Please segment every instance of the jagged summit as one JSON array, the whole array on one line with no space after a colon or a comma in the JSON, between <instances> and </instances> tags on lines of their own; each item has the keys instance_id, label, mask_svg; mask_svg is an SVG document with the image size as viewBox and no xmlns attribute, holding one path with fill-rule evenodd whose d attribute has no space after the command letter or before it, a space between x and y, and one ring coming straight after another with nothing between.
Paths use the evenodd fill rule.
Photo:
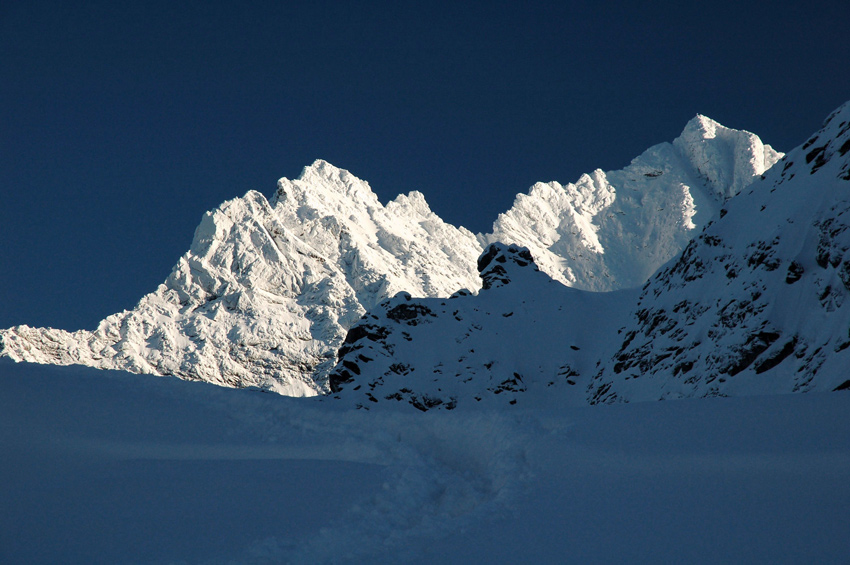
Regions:
<instances>
[{"instance_id":1,"label":"jagged summit","mask_svg":"<svg viewBox=\"0 0 850 565\"><path fill-rule=\"evenodd\" d=\"M846 369L850 364L850 180L850 105L846 104L831 114L820 131L794 150L741 195L729 201L718 218L673 261L647 284L620 338L621 343L610 361L604 362L587 389L591 402L633 401L683 397L830 390L850 386Z\"/></svg>"},{"instance_id":2,"label":"jagged summit","mask_svg":"<svg viewBox=\"0 0 850 565\"><path fill-rule=\"evenodd\" d=\"M634 293L592 293L564 287L539 270L527 248L494 242L477 259L484 287L477 295L461 292L448 299L410 297L410 293L401 293L371 309L349 331L338 353L338 362L328 378L332 392L343 401L367 409L410 404L418 410L452 409L461 404L516 404L576 388L575 375L593 370L585 360L598 358L599 337L614 333ZM563 349L582 355L572 357L567 365L563 353Z\"/></svg>"},{"instance_id":3,"label":"jagged summit","mask_svg":"<svg viewBox=\"0 0 850 565\"><path fill-rule=\"evenodd\" d=\"M282 177L278 182L277 190L271 200L273 206L286 202L287 198L294 198L300 201L315 201L329 198L328 206L365 206L375 208L380 206L379 200L367 182L357 177L348 171L337 167L321 159L317 159L311 165L304 167L299 177L293 181Z\"/></svg>"},{"instance_id":4,"label":"jagged summit","mask_svg":"<svg viewBox=\"0 0 850 565\"><path fill-rule=\"evenodd\" d=\"M542 272L563 284L599 291L636 287L685 246L692 234L714 214L723 201L715 193L732 194L751 177L726 168L738 166L735 159L724 160L701 173L669 142L649 149L624 170L583 175L575 184L538 183L494 223L493 233L482 236L447 224L431 211L422 193L413 191L382 205L365 180L319 159L293 180L281 178L271 201L253 190L204 215L191 246L162 285L141 300L135 309L110 316L93 332L72 332L23 326L0 331L0 354L31 362L86 365L202 380L229 386L260 386L293 396L327 392L326 376L336 361L335 352L352 324L368 309L403 291L414 297L443 297L473 293L482 287L475 262L489 243L502 242L526 247ZM714 138L693 134L684 145L696 156L701 143L713 144L719 151L741 156L740 163L770 162L774 155L751 134L730 130L713 125ZM502 287L496 263L484 283ZM523 277L510 274L511 287L524 286ZM510 267L520 255L503 255Z\"/></svg>"},{"instance_id":5,"label":"jagged summit","mask_svg":"<svg viewBox=\"0 0 850 565\"><path fill-rule=\"evenodd\" d=\"M541 269L556 280L573 287L597 291L606 291L640 286L649 276L680 251L725 202L760 175L782 156L752 133L728 129L702 115L690 121L676 140L651 147L623 170L606 172L599 170L581 176L576 183L562 185L556 182L535 184L529 193L518 195L511 209L499 216L493 226L493 233L478 237L485 243L500 241L527 246Z\"/></svg>"},{"instance_id":6,"label":"jagged summit","mask_svg":"<svg viewBox=\"0 0 850 565\"><path fill-rule=\"evenodd\" d=\"M368 308L403 289L425 296L447 296L462 286L475 289L481 286L473 264L481 249L471 232L448 225L431 212L420 193L403 196L383 207L367 184L350 173L318 160L298 180L281 179L272 202L253 190L204 215L189 251L180 259L163 285L142 299L134 310L109 316L95 331L68 332L22 326L2 331L2 353L16 360L62 364L79 364L202 380L228 386L260 386L290 396L312 395L326 391L326 375L335 362L335 352L348 328Z\"/></svg>"},{"instance_id":7,"label":"jagged summit","mask_svg":"<svg viewBox=\"0 0 850 565\"><path fill-rule=\"evenodd\" d=\"M412 191L407 194L401 194L387 204L387 208L403 210L412 215L417 215L424 218L436 217L426 200L424 194L418 191Z\"/></svg>"},{"instance_id":8,"label":"jagged summit","mask_svg":"<svg viewBox=\"0 0 850 565\"><path fill-rule=\"evenodd\" d=\"M417 217L424 221L435 220L442 222L432 211L423 193L417 191L401 194L383 206L367 181L360 179L348 171L318 158L310 165L304 168L300 176L294 180L282 178L277 182L277 189L271 200L272 207L295 207L302 208L301 214L345 214L357 216L363 212L369 215L379 214L384 210L390 215ZM369 222L364 216L359 219ZM457 229L466 231L463 227Z\"/></svg>"},{"instance_id":9,"label":"jagged summit","mask_svg":"<svg viewBox=\"0 0 850 565\"><path fill-rule=\"evenodd\" d=\"M737 194L746 186L772 166L782 155L768 145L762 143L758 136L746 131L730 129L705 116L699 114L688 122L681 135L673 141L673 145L681 151L700 176L704 178L717 197L726 200Z\"/></svg>"}]
</instances>

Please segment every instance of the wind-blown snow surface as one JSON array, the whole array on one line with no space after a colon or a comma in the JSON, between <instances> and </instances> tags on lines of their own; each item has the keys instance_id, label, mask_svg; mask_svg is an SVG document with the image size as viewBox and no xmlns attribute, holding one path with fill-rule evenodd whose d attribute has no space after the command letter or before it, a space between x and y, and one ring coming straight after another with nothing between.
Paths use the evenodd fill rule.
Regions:
<instances>
[{"instance_id":1,"label":"wind-blown snow surface","mask_svg":"<svg viewBox=\"0 0 850 565\"><path fill-rule=\"evenodd\" d=\"M850 393L810 394L569 408L553 403L521 404L506 410L497 405L459 404L456 410L422 413L392 402L364 412L326 398L286 398L272 394L83 368L18 365L0 358L0 482L0 561L8 565L51 563L161 563L534 562L841 563L847 559L850 491Z\"/></svg>"},{"instance_id":2,"label":"wind-blown snow surface","mask_svg":"<svg viewBox=\"0 0 850 565\"><path fill-rule=\"evenodd\" d=\"M478 289L475 262L485 243L500 240L529 247L542 270L556 280L582 289L607 290L637 286L680 249L719 206L775 162L780 155L752 134L726 128L703 116L696 116L674 142L654 146L621 171L583 175L576 184L537 184L494 223L493 234L479 236L447 224L431 212L421 193L412 192L382 206L366 182L323 161L316 161L296 180L281 179L271 202L254 190L205 215L191 246L162 286L143 298L135 309L106 317L94 331L70 331L22 326L0 331L0 353L17 361L58 364L78 364L206 381L227 386L260 386L287 395L311 395L327 391L327 377L347 330L366 310L402 290L418 297L446 297L461 288Z\"/></svg>"}]
</instances>

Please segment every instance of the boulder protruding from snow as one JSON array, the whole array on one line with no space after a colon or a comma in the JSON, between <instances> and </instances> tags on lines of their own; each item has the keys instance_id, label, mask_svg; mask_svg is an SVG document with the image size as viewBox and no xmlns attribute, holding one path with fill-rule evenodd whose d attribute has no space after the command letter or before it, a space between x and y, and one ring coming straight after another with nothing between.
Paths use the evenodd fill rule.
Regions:
<instances>
[{"instance_id":1,"label":"boulder protruding from snow","mask_svg":"<svg viewBox=\"0 0 850 565\"><path fill-rule=\"evenodd\" d=\"M518 269L537 271L539 270L530 252L527 248L512 244L508 245L501 243L491 243L478 259L477 265L484 289L495 288L509 284Z\"/></svg>"},{"instance_id":2,"label":"boulder protruding from snow","mask_svg":"<svg viewBox=\"0 0 850 565\"><path fill-rule=\"evenodd\" d=\"M478 260L484 287L477 295L461 290L448 299L416 298L402 292L367 312L348 333L338 353L338 362L328 377L331 390L343 400L364 409L389 405L408 404L419 410L452 409L460 404L497 403L512 405L524 402L523 398L560 394L579 399L581 387L576 386L582 375L590 375L597 357L598 337L612 334L627 310L624 299L633 299L637 293L591 293L566 287L539 270L527 248L499 243L491 244ZM562 352L565 343L569 348L565 356Z\"/></svg>"}]
</instances>

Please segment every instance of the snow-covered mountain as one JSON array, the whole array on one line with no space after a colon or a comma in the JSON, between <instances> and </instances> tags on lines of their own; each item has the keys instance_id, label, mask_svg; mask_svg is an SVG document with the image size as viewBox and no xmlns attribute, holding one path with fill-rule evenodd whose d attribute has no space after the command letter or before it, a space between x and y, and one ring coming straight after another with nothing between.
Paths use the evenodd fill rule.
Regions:
<instances>
[{"instance_id":1,"label":"snow-covered mountain","mask_svg":"<svg viewBox=\"0 0 850 565\"><path fill-rule=\"evenodd\" d=\"M365 409L386 401L406 402L423 411L436 407L452 409L460 402L515 404L529 396L540 397L577 385L576 377L596 370L593 362L606 352L606 337L615 334L638 293L634 290L598 293L566 287L539 270L527 248L495 243L487 248L478 261L483 288L477 296L462 291L447 299L425 298L415 299L403 292L373 308L350 330L339 352L339 362L330 375L331 392ZM577 354L566 364L564 350Z\"/></svg>"},{"instance_id":2,"label":"snow-covered mountain","mask_svg":"<svg viewBox=\"0 0 850 565\"><path fill-rule=\"evenodd\" d=\"M390 401L405 401L420 409L453 408L463 402L554 402L559 405L606 403L696 397L841 390L850 388L850 173L850 101L828 117L822 129L725 206L696 239L640 289L599 293L563 287L538 270L528 249L492 243L478 261L484 288L477 296L461 295L448 300L418 299L403 293L371 310L349 332L330 380L334 394L366 409Z\"/></svg>"},{"instance_id":3,"label":"snow-covered mountain","mask_svg":"<svg viewBox=\"0 0 850 565\"><path fill-rule=\"evenodd\" d=\"M518 195L513 206L494 223L493 232L484 238L485 243L500 241L528 247L540 268L554 279L576 288L603 291L640 286L660 267L678 253L720 207L773 165L782 156L751 133L727 128L699 114L689 122L680 136L671 143L664 143L651 147L624 169L606 173L600 170L584 175L574 184L538 183L526 194Z\"/></svg>"},{"instance_id":4,"label":"snow-covered mountain","mask_svg":"<svg viewBox=\"0 0 850 565\"><path fill-rule=\"evenodd\" d=\"M829 116L820 130L801 146L788 153L778 165L720 211L719 217L688 245L680 257L647 283L622 335L618 350L593 378L588 388L590 402L606 402L723 395L757 394L850 388L850 201L850 101Z\"/></svg>"},{"instance_id":5,"label":"snow-covered mountain","mask_svg":"<svg viewBox=\"0 0 850 565\"><path fill-rule=\"evenodd\" d=\"M334 353L352 322L381 299L405 289L425 295L449 294L459 286L476 286L474 262L479 252L477 240L469 230L449 226L432 213L419 192L402 195L383 207L366 182L323 161L317 161L296 180L281 179L272 201L253 191L206 214L196 231L191 248L178 262L164 284L143 298L134 310L115 314L102 321L96 330L75 332L19 326L2 332L3 352L15 360L60 364L77 364L161 375L172 375L228 386L260 386L291 396L313 395L324 390L324 377L334 363Z\"/></svg>"},{"instance_id":6,"label":"snow-covered mountain","mask_svg":"<svg viewBox=\"0 0 850 565\"><path fill-rule=\"evenodd\" d=\"M696 116L674 142L654 146L621 171L583 175L576 184L537 184L494 223L493 234L478 234L446 224L430 210L421 193L413 192L382 205L367 183L323 161L316 161L296 180L281 179L271 201L254 190L204 215L189 251L178 262L164 284L143 298L135 309L109 316L93 331L70 331L22 326L0 331L0 353L18 361L84 365L200 380L228 386L258 386L289 395L310 395L328 391L327 378L348 329L366 310L403 290L417 297L446 297L461 288L476 292L480 285L475 265L486 244L499 240L528 247L542 270L553 279L578 288L601 291L637 286L684 247L694 232L727 200L782 156L752 134L725 128L703 116Z\"/></svg>"}]
</instances>

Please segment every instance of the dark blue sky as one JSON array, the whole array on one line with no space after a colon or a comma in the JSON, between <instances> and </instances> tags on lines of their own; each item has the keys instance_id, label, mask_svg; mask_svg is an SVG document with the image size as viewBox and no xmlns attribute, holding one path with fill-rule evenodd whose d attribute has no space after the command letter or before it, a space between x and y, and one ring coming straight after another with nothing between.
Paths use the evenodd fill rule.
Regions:
<instances>
[{"instance_id":1,"label":"dark blue sky","mask_svg":"<svg viewBox=\"0 0 850 565\"><path fill-rule=\"evenodd\" d=\"M368 181L383 202L412 189L423 191L433 210L446 220L481 232L535 181L574 181L583 171L619 169L652 144L672 140L695 113L704 113L728 126L752 131L782 151L801 143L833 109L850 97L846 1L745 6L741 3L569 2L526 3L474 2L274 2L38 2L13 0L0 5L0 328L19 323L91 330L102 317L129 307L164 280L178 257L186 250L203 212L252 188L270 195L279 176L294 177L315 158L323 158Z\"/></svg>"}]
</instances>

